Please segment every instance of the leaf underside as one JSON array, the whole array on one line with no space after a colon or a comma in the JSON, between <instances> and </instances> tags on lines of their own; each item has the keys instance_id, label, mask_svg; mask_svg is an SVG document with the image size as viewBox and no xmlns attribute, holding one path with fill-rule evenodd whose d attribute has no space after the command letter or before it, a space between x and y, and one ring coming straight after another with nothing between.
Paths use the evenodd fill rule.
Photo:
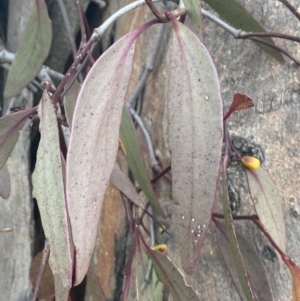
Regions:
<instances>
[{"instance_id":1,"label":"leaf underside","mask_svg":"<svg viewBox=\"0 0 300 301\"><path fill-rule=\"evenodd\" d=\"M235 230L234 224L230 207L227 187L224 178L220 180L222 187L221 194L223 202L224 215L225 221L226 236L228 237L228 241L231 249L232 257L234 261L236 271L239 281L247 300L250 301L259 301L254 298L253 292L250 285L248 276L245 267L238 242Z\"/></svg>"},{"instance_id":2,"label":"leaf underside","mask_svg":"<svg viewBox=\"0 0 300 301\"><path fill-rule=\"evenodd\" d=\"M103 200L116 159L119 140L119 130L123 105L131 73L134 49L135 36L131 33L123 37L109 48L95 63L86 78L79 93L72 122L71 135L67 158L67 173L66 177L67 189L67 202L75 250L75 281L74 285L78 285L86 275L92 253L94 248Z\"/></svg>"},{"instance_id":3,"label":"leaf underside","mask_svg":"<svg viewBox=\"0 0 300 301\"><path fill-rule=\"evenodd\" d=\"M63 287L68 290L71 286L72 282L72 260L71 249L69 241L69 235L63 179L63 175L57 121L55 111L50 98L45 90L43 96L39 105L38 112L40 119L40 127L41 139L38 148L36 166L32 176L33 186L33 195L37 200L42 222L46 237L49 241L50 245L50 254L49 263L51 267L53 275L59 278Z\"/></svg>"},{"instance_id":4,"label":"leaf underside","mask_svg":"<svg viewBox=\"0 0 300 301\"><path fill-rule=\"evenodd\" d=\"M127 153L126 158L130 169L135 179L138 183L149 201L155 213L161 215L159 216L165 217L164 212L155 195L145 165L136 133L131 117L126 107L124 106L122 114L122 119L120 129L120 137L125 147Z\"/></svg>"},{"instance_id":5,"label":"leaf underside","mask_svg":"<svg viewBox=\"0 0 300 301\"><path fill-rule=\"evenodd\" d=\"M257 296L259 301L269 301L274 299L272 293L266 272L264 264L259 255L254 248L245 237L238 232L236 232L237 239L249 279L250 284L255 296ZM231 275L232 280L242 300L246 299L236 270L233 256L229 242L225 232L224 224L217 221L218 227L221 231L218 236L219 237L218 242L220 247L220 251L228 269Z\"/></svg>"},{"instance_id":6,"label":"leaf underside","mask_svg":"<svg viewBox=\"0 0 300 301\"><path fill-rule=\"evenodd\" d=\"M203 0L215 11L224 19L233 26L238 29L249 32L266 32L264 28L246 11L244 7L239 4L236 0ZM261 48L271 55L277 60L282 63L284 63L284 59L281 53L277 50L273 48L258 42L256 42ZM274 45L275 45L274 41L270 38L261 38L264 40Z\"/></svg>"},{"instance_id":7,"label":"leaf underside","mask_svg":"<svg viewBox=\"0 0 300 301\"><path fill-rule=\"evenodd\" d=\"M68 124L71 129L72 126L72 121L75 107L79 92L81 88L81 86L78 81L75 81L66 94L64 100L64 105L66 117Z\"/></svg>"},{"instance_id":8,"label":"leaf underside","mask_svg":"<svg viewBox=\"0 0 300 301\"><path fill-rule=\"evenodd\" d=\"M258 216L262 224L284 253L286 249L286 238L284 218L283 213L282 206L282 202L275 184L272 179L270 175L267 171L262 168L259 168L255 170L250 170L246 168L245 169L248 181L251 198L253 200L255 209Z\"/></svg>"},{"instance_id":9,"label":"leaf underside","mask_svg":"<svg viewBox=\"0 0 300 301\"><path fill-rule=\"evenodd\" d=\"M184 25L173 19L173 24L175 31L171 53L169 73L168 103L169 119L169 143L171 156L172 174L172 194L175 207L180 255L184 271L188 274L192 273L200 252L211 218L211 212L214 204L221 154L221 149L223 133L222 128L223 110L217 73L212 60L206 48L195 34Z\"/></svg>"},{"instance_id":10,"label":"leaf underside","mask_svg":"<svg viewBox=\"0 0 300 301\"><path fill-rule=\"evenodd\" d=\"M48 16L47 7L44 0L35 0L31 9L31 14L21 40L14 60L10 68L8 75L4 93L4 97L7 98L14 96L20 93L33 78L37 75L48 55L50 50L52 38L52 27L51 22Z\"/></svg>"}]
</instances>

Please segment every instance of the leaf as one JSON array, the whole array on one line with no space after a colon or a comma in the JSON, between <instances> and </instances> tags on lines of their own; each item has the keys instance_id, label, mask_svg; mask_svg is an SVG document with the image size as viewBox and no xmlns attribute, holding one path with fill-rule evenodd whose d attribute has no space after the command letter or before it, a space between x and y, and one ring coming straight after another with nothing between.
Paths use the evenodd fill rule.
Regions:
<instances>
[{"instance_id":1,"label":"leaf","mask_svg":"<svg viewBox=\"0 0 300 301\"><path fill-rule=\"evenodd\" d=\"M124 174L118 166L116 163L114 170L113 168L113 170L110 178L110 182L118 189L129 199L137 206L144 209L144 206L140 199L139 195L136 190L132 183L128 177L128 176Z\"/></svg>"},{"instance_id":2,"label":"leaf","mask_svg":"<svg viewBox=\"0 0 300 301\"><path fill-rule=\"evenodd\" d=\"M245 237L238 232L236 232L237 239L243 259L251 287L255 296L261 301L268 301L273 300L273 296L271 290L264 264L260 257L252 245L248 241ZM235 268L234 257L233 259L231 248L226 234L224 231L224 224L220 223L215 220L218 228L219 228L218 235L219 238L218 241L221 253L225 261L227 267L231 275L234 284L242 300L246 299L241 286L237 272Z\"/></svg>"},{"instance_id":3,"label":"leaf","mask_svg":"<svg viewBox=\"0 0 300 301\"><path fill-rule=\"evenodd\" d=\"M69 288L64 286L62 283L61 278L56 275L55 277L54 275L55 289L55 300L60 301L69 301Z\"/></svg>"},{"instance_id":4,"label":"leaf","mask_svg":"<svg viewBox=\"0 0 300 301\"><path fill-rule=\"evenodd\" d=\"M154 268L158 278L169 290L172 296L174 301L181 301L185 300L194 301L198 301L200 300L196 293L191 286L187 285L187 284L183 275L179 270L167 256L158 251L155 251L147 247L147 253L149 257L152 261Z\"/></svg>"},{"instance_id":5,"label":"leaf","mask_svg":"<svg viewBox=\"0 0 300 301\"><path fill-rule=\"evenodd\" d=\"M168 98L169 122L169 143L171 156L172 174L172 191L178 229L178 235L180 255L184 271L188 274L192 273L197 260L211 220L211 214L214 203L220 163L223 132L223 124L222 101L216 69L207 50L196 35L184 25L173 18L172 22L175 30L170 60Z\"/></svg>"},{"instance_id":6,"label":"leaf","mask_svg":"<svg viewBox=\"0 0 300 301\"><path fill-rule=\"evenodd\" d=\"M244 7L239 4L236 0L203 0L215 11L225 20L233 26L238 29L249 32L266 32L264 28L246 11ZM275 58L278 62L285 63L282 54L277 50L258 42L256 43L264 50ZM276 45L271 38L262 38L266 41L274 45Z\"/></svg>"},{"instance_id":7,"label":"leaf","mask_svg":"<svg viewBox=\"0 0 300 301\"><path fill-rule=\"evenodd\" d=\"M153 301L163 301L163 295L164 287L163 283L159 281L154 268L153 270L152 268L152 274L151 278L152 282L152 291Z\"/></svg>"},{"instance_id":8,"label":"leaf","mask_svg":"<svg viewBox=\"0 0 300 301\"><path fill-rule=\"evenodd\" d=\"M79 81L75 81L68 92L66 93L64 101L64 105L66 117L70 128L72 127L72 121L75 107L77 98L80 90L81 89L81 85L77 82Z\"/></svg>"},{"instance_id":9,"label":"leaf","mask_svg":"<svg viewBox=\"0 0 300 301\"><path fill-rule=\"evenodd\" d=\"M286 249L286 241L285 226L282 207L281 202L282 202L275 184L271 178L268 172L262 168L258 168L257 170L250 170L245 168L246 173L249 187L250 194L257 214L261 222L265 228L281 249L284 253Z\"/></svg>"},{"instance_id":10,"label":"leaf","mask_svg":"<svg viewBox=\"0 0 300 301\"><path fill-rule=\"evenodd\" d=\"M187 11L189 18L190 18L193 29L193 30L202 41L203 39L202 27L201 12L201 0L183 0L184 5Z\"/></svg>"},{"instance_id":11,"label":"leaf","mask_svg":"<svg viewBox=\"0 0 300 301\"><path fill-rule=\"evenodd\" d=\"M242 109L246 109L252 107L254 107L254 102L253 104L251 96L248 95L243 93L238 93L234 94L233 100L229 109L225 116L224 115L224 120L225 120L233 113L237 111Z\"/></svg>"},{"instance_id":12,"label":"leaf","mask_svg":"<svg viewBox=\"0 0 300 301\"><path fill-rule=\"evenodd\" d=\"M33 186L33 195L37 200L38 206L40 211L42 223L46 238L48 238L50 246L50 257L49 262L54 276L59 277L63 287L69 289L72 283L72 262L71 247L69 241L69 235L63 182L62 165L59 141L59 135L55 110L46 91L45 90L38 108L38 112L40 119L40 127L41 138L38 149L36 166L32 176Z\"/></svg>"},{"instance_id":13,"label":"leaf","mask_svg":"<svg viewBox=\"0 0 300 301\"><path fill-rule=\"evenodd\" d=\"M84 81L78 97L73 118L70 142L67 157L67 202L75 250L75 285L81 283L88 269L96 238L98 224L105 192L108 185L110 176L115 164L118 149L119 129L121 121L121 115L125 96L129 82L131 73L136 34L131 33L123 37L110 47L95 63Z\"/></svg>"},{"instance_id":14,"label":"leaf","mask_svg":"<svg viewBox=\"0 0 300 301\"><path fill-rule=\"evenodd\" d=\"M138 183L149 201L154 211L161 216L165 218L165 214L154 193L153 188L148 175L138 141L135 129L132 120L128 111L125 105L122 112L122 119L120 129L120 136L125 147L127 154L126 158L130 169L135 179Z\"/></svg>"},{"instance_id":15,"label":"leaf","mask_svg":"<svg viewBox=\"0 0 300 301\"><path fill-rule=\"evenodd\" d=\"M245 268L245 265L241 253L236 234L233 220L229 202L228 192L225 180L224 178L220 180L222 183L222 188L221 193L223 201L223 205L225 222L226 235L228 239L230 246L232 255L235 265L237 276L239 280L245 296L248 301L253 301L255 300L252 289L249 282L249 278Z\"/></svg>"},{"instance_id":16,"label":"leaf","mask_svg":"<svg viewBox=\"0 0 300 301\"><path fill-rule=\"evenodd\" d=\"M8 98L14 96L20 93L33 78L37 75L49 53L52 39L52 27L51 22L48 16L47 7L44 0L34 0L29 19L18 47L17 53L9 71L3 97Z\"/></svg>"},{"instance_id":17,"label":"leaf","mask_svg":"<svg viewBox=\"0 0 300 301\"><path fill-rule=\"evenodd\" d=\"M22 129L28 117L35 113L38 107L35 107L30 109L19 111L19 112L7 115L0 118L0 169L3 168L9 156L13 150L17 141L19 137L20 132Z\"/></svg>"},{"instance_id":18,"label":"leaf","mask_svg":"<svg viewBox=\"0 0 300 301\"><path fill-rule=\"evenodd\" d=\"M282 258L285 264L286 264L290 271L292 278L293 285L292 286L292 301L299 301L300 291L300 267L299 267L287 256L282 256Z\"/></svg>"},{"instance_id":19,"label":"leaf","mask_svg":"<svg viewBox=\"0 0 300 301\"><path fill-rule=\"evenodd\" d=\"M5 198L3 199L8 199L10 195L11 191L11 186L10 175L9 173L6 165L4 165L2 169L0 171L0 197Z\"/></svg>"}]
</instances>

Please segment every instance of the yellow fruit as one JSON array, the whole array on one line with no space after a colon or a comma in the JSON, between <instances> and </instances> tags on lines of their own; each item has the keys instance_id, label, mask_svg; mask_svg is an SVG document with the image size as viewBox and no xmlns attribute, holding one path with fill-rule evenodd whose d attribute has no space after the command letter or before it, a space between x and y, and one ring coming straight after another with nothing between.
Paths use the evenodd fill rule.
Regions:
<instances>
[{"instance_id":1,"label":"yellow fruit","mask_svg":"<svg viewBox=\"0 0 300 301\"><path fill-rule=\"evenodd\" d=\"M165 254L167 252L167 248L168 249L166 244L161 244L157 245L154 245L156 246L152 247L153 250L157 250L162 253Z\"/></svg>"},{"instance_id":2,"label":"yellow fruit","mask_svg":"<svg viewBox=\"0 0 300 301\"><path fill-rule=\"evenodd\" d=\"M250 156L246 156L241 159L242 164L249 169L254 170L258 169L260 166L260 162L257 158Z\"/></svg>"}]
</instances>

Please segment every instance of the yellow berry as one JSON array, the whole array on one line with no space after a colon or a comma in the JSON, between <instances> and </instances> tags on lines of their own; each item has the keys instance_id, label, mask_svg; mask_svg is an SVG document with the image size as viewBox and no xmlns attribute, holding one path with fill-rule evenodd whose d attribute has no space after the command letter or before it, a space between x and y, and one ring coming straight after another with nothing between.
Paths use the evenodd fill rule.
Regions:
<instances>
[{"instance_id":1,"label":"yellow berry","mask_svg":"<svg viewBox=\"0 0 300 301\"><path fill-rule=\"evenodd\" d=\"M156 246L152 247L153 250L157 250L162 253L165 254L167 252L167 248L168 249L166 244L161 244L157 245L154 245Z\"/></svg>"},{"instance_id":2,"label":"yellow berry","mask_svg":"<svg viewBox=\"0 0 300 301\"><path fill-rule=\"evenodd\" d=\"M260 162L257 158L250 156L246 156L241 159L242 164L249 169L254 170L258 169L260 166Z\"/></svg>"}]
</instances>

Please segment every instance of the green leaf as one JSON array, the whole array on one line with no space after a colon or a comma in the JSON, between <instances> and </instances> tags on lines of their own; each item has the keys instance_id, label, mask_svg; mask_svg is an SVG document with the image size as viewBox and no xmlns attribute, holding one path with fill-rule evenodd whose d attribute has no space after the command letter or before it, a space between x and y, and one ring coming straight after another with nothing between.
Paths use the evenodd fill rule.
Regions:
<instances>
[{"instance_id":1,"label":"green leaf","mask_svg":"<svg viewBox=\"0 0 300 301\"><path fill-rule=\"evenodd\" d=\"M264 28L246 11L244 7L239 4L236 0L203 0L210 5L212 9L216 11L221 17L233 26L238 29L249 32L266 32ZM258 45L277 60L282 63L284 63L283 55L277 50L271 47L265 45L261 43L257 42ZM266 41L274 45L276 45L271 38L262 38Z\"/></svg>"},{"instance_id":2,"label":"green leaf","mask_svg":"<svg viewBox=\"0 0 300 301\"><path fill-rule=\"evenodd\" d=\"M86 78L79 93L73 118L70 141L67 157L67 167L66 182L67 202L75 250L75 280L74 285L78 285L84 278L87 272L96 240L98 224L106 189L115 164L119 142L119 130L123 105L131 74L135 43L138 31L125 36L112 45L95 63Z\"/></svg>"},{"instance_id":3,"label":"green leaf","mask_svg":"<svg viewBox=\"0 0 300 301\"><path fill-rule=\"evenodd\" d=\"M13 150L16 144L19 137L20 132L22 129L28 117L29 117L36 112L37 108L35 106L34 108L7 115L0 118L0 169L3 168L9 156Z\"/></svg>"},{"instance_id":4,"label":"green leaf","mask_svg":"<svg viewBox=\"0 0 300 301\"><path fill-rule=\"evenodd\" d=\"M250 285L248 276L245 267L238 242L236 234L230 206L227 187L224 178L220 180L222 185L222 189L221 193L223 201L223 205L225 221L226 234L228 238L231 250L232 256L234 261L238 279L239 279L242 288L245 296L248 301L255 301L254 295Z\"/></svg>"},{"instance_id":5,"label":"green leaf","mask_svg":"<svg viewBox=\"0 0 300 301\"><path fill-rule=\"evenodd\" d=\"M120 129L120 137L125 147L126 153L127 153L126 158L130 169L135 179L138 183L149 201L154 211L161 216L165 218L164 212L155 195L148 175L142 155L138 141L135 129L130 115L126 107L124 106L122 114L122 119Z\"/></svg>"},{"instance_id":6,"label":"green leaf","mask_svg":"<svg viewBox=\"0 0 300 301\"><path fill-rule=\"evenodd\" d=\"M266 272L264 264L259 255L254 248L245 237L238 232L236 232L237 241L241 252L249 280L250 284L255 296L258 297L258 301L270 301L274 299L272 293ZM219 237L218 241L221 253L223 257L226 264L227 268L231 275L232 280L236 289L242 300L245 300L246 298L243 292L243 289L240 283L238 274L235 267L234 259L229 242L228 238L224 230L224 224L219 222L215 220L217 226L220 231L218 231Z\"/></svg>"},{"instance_id":7,"label":"green leaf","mask_svg":"<svg viewBox=\"0 0 300 301\"><path fill-rule=\"evenodd\" d=\"M193 30L202 41L203 39L202 27L201 12L201 0L183 0L184 5L187 11L189 18L190 18Z\"/></svg>"},{"instance_id":8,"label":"green leaf","mask_svg":"<svg viewBox=\"0 0 300 301\"><path fill-rule=\"evenodd\" d=\"M211 220L211 214L214 204L220 164L223 133L223 107L218 78L214 64L206 48L196 35L184 25L173 18L172 22L175 30L171 52L168 88L169 132L169 141L172 171L172 189L173 201L175 205L176 219L178 227L178 235L180 255L184 271L189 274L193 272Z\"/></svg>"},{"instance_id":9,"label":"green leaf","mask_svg":"<svg viewBox=\"0 0 300 301\"><path fill-rule=\"evenodd\" d=\"M37 153L37 160L35 169L32 176L33 186L33 195L37 200L38 205L41 216L42 223L46 238L49 240L50 248L50 257L49 262L54 276L59 277L63 287L69 289L72 283L72 270L73 266L71 248L69 241L70 234L68 228L68 224L63 179L63 163L61 159L57 121L54 107L46 90L44 92L38 108L38 112L40 119L40 128L41 138Z\"/></svg>"},{"instance_id":10,"label":"green leaf","mask_svg":"<svg viewBox=\"0 0 300 301\"><path fill-rule=\"evenodd\" d=\"M163 283L159 281L155 271L155 269L153 269L152 272L152 278L151 276L152 282L152 291L153 301L163 301L163 295L164 287Z\"/></svg>"},{"instance_id":11,"label":"green leaf","mask_svg":"<svg viewBox=\"0 0 300 301\"><path fill-rule=\"evenodd\" d=\"M185 300L194 301L199 301L200 299L192 287L187 284L183 275L170 259L159 251L155 251L147 247L147 253L149 257L152 261L154 268L158 278L169 290L172 296L174 301L181 301Z\"/></svg>"},{"instance_id":12,"label":"green leaf","mask_svg":"<svg viewBox=\"0 0 300 301\"><path fill-rule=\"evenodd\" d=\"M31 14L21 40L14 60L9 71L4 93L4 97L7 98L14 96L20 93L33 78L37 75L49 53L52 39L52 26L48 16L47 7L44 0L34 0L31 9Z\"/></svg>"},{"instance_id":13,"label":"green leaf","mask_svg":"<svg viewBox=\"0 0 300 301\"><path fill-rule=\"evenodd\" d=\"M8 199L10 195L11 191L11 186L10 175L9 173L6 165L5 164L1 170L0 168L0 197L5 198L3 199Z\"/></svg>"},{"instance_id":14,"label":"green leaf","mask_svg":"<svg viewBox=\"0 0 300 301\"><path fill-rule=\"evenodd\" d=\"M64 100L64 105L66 117L68 123L70 128L72 127L72 121L75 108L76 102L81 86L78 81L75 81L66 94Z\"/></svg>"},{"instance_id":15,"label":"green leaf","mask_svg":"<svg viewBox=\"0 0 300 301\"><path fill-rule=\"evenodd\" d=\"M268 172L262 168L259 168L255 170L250 170L246 168L245 169L248 181L250 194L257 214L262 224L284 253L286 249L286 238L284 218L283 214L282 205L282 201L280 197L276 186Z\"/></svg>"}]
</instances>

